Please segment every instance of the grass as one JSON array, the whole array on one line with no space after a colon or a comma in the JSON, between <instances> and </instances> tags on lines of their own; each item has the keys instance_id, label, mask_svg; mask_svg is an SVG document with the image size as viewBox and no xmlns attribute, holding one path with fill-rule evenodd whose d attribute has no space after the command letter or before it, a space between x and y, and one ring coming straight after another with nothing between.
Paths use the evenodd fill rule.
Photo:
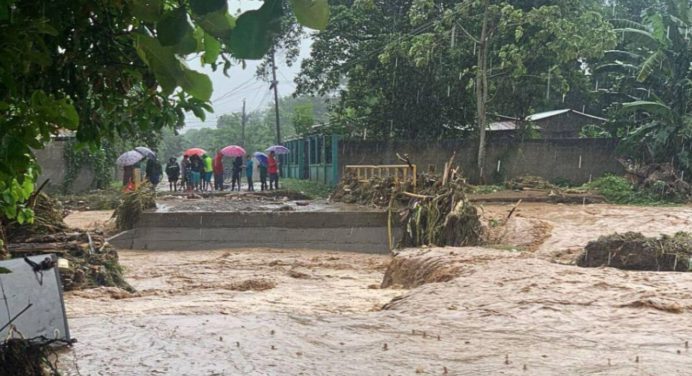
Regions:
<instances>
[{"instance_id":1,"label":"grass","mask_svg":"<svg viewBox=\"0 0 692 376\"><path fill-rule=\"evenodd\" d=\"M286 178L280 180L280 188L282 189L300 192L312 198L328 198L332 191L332 188L325 184L320 183L308 180L294 179Z\"/></svg>"},{"instance_id":2,"label":"grass","mask_svg":"<svg viewBox=\"0 0 692 376\"><path fill-rule=\"evenodd\" d=\"M605 197L608 202L619 204L642 205L667 205L680 203L680 201L663 195L655 190L644 189L640 190L635 189L633 185L628 180L623 177L614 175L606 175L591 182L584 185L583 188L597 192Z\"/></svg>"},{"instance_id":3,"label":"grass","mask_svg":"<svg viewBox=\"0 0 692 376\"><path fill-rule=\"evenodd\" d=\"M493 193L507 189L504 186L500 185L479 185L477 186L473 186L470 191L469 193L474 194L488 194Z\"/></svg>"}]
</instances>

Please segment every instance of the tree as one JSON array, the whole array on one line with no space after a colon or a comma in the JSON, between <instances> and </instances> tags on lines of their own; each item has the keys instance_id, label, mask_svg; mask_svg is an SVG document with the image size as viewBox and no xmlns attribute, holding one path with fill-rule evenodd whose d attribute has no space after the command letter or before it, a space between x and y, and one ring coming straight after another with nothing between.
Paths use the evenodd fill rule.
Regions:
<instances>
[{"instance_id":1,"label":"tree","mask_svg":"<svg viewBox=\"0 0 692 376\"><path fill-rule=\"evenodd\" d=\"M620 49L607 51L611 60L597 69L612 102L611 114L614 120L610 130L622 138L631 155L638 156L645 162L659 162L674 161L679 168L692 174L692 156L689 151L692 146L692 117L689 112L692 107L692 43L689 38L692 27L692 5L687 0L664 0L653 2L638 19L617 19L612 22L620 27L615 30L622 38Z\"/></svg>"},{"instance_id":2,"label":"tree","mask_svg":"<svg viewBox=\"0 0 692 376\"><path fill-rule=\"evenodd\" d=\"M588 98L588 66L614 45L615 37L611 26L600 13L601 5L598 1L530 1L471 0L467 1L419 0L388 2L372 1L337 2L332 5L332 19L326 30L316 36L310 59L305 60L298 81L298 94L339 92L339 103L332 109L330 123L345 133L381 138L441 138L474 136L479 138L478 166L482 166L486 115L496 113L522 118L531 111L554 109L565 101Z\"/></svg>"},{"instance_id":3,"label":"tree","mask_svg":"<svg viewBox=\"0 0 692 376\"><path fill-rule=\"evenodd\" d=\"M307 134L312 126L315 125L313 113L313 107L312 103L308 102L309 103L300 104L294 107L293 111L292 120L293 126L297 135L302 136Z\"/></svg>"},{"instance_id":4,"label":"tree","mask_svg":"<svg viewBox=\"0 0 692 376\"><path fill-rule=\"evenodd\" d=\"M32 149L42 148L60 130L76 130L78 141L97 146L99 140L121 134L139 134L182 125L185 110L201 118L211 109L208 102L213 90L209 78L188 68L184 63L184 56L201 53L203 63L227 69L238 59L262 58L278 33L277 22L284 14L278 0L266 0L258 10L245 12L236 19L229 14L225 0L190 0L186 1L156 0L100 1L77 0L66 2L7 0L0 3L0 46L4 52L0 64L0 156L0 242L4 243L3 225L12 219L21 222L32 221L32 210L25 203L34 188L33 183L38 171ZM326 1L292 0L291 5L298 21L309 27L323 27L328 17Z\"/></svg>"}]
</instances>

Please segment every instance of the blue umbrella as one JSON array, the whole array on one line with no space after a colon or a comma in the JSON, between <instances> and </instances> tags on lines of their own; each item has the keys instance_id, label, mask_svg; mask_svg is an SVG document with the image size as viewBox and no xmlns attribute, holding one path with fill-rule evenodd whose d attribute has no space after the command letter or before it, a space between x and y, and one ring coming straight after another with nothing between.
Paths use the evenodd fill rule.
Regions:
<instances>
[{"instance_id":1,"label":"blue umbrella","mask_svg":"<svg viewBox=\"0 0 692 376\"><path fill-rule=\"evenodd\" d=\"M264 153L260 152L256 152L252 155L263 165L268 165L268 156Z\"/></svg>"},{"instance_id":2,"label":"blue umbrella","mask_svg":"<svg viewBox=\"0 0 692 376\"><path fill-rule=\"evenodd\" d=\"M140 161L145 158L143 154L133 150L121 154L122 155L117 158L116 163L119 166L132 166Z\"/></svg>"},{"instance_id":3,"label":"blue umbrella","mask_svg":"<svg viewBox=\"0 0 692 376\"><path fill-rule=\"evenodd\" d=\"M274 145L269 147L264 151L267 153L274 151L273 152L278 155L289 154L290 150L284 146L280 145Z\"/></svg>"}]
</instances>

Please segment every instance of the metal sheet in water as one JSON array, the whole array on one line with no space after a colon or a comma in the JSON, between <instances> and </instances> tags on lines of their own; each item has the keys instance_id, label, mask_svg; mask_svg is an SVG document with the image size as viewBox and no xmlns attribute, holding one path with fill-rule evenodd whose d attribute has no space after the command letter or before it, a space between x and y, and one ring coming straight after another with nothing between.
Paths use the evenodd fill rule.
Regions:
<instances>
[{"instance_id":1,"label":"metal sheet in water","mask_svg":"<svg viewBox=\"0 0 692 376\"><path fill-rule=\"evenodd\" d=\"M57 267L35 273L33 267L22 258L0 261L0 267L7 269L9 273L0 273L0 329L14 318L12 325L0 330L0 340L8 337L11 326L25 338L44 337L48 339L59 339L66 340L70 339L63 298L62 287ZM35 263L39 264L48 257L57 263L57 257L53 254L27 257Z\"/></svg>"}]
</instances>

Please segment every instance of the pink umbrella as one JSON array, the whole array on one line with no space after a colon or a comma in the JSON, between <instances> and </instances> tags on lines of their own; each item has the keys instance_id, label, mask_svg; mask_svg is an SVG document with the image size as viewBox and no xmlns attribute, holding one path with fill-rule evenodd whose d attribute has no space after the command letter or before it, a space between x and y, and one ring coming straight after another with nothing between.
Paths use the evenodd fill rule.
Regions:
<instances>
[{"instance_id":1,"label":"pink umbrella","mask_svg":"<svg viewBox=\"0 0 692 376\"><path fill-rule=\"evenodd\" d=\"M184 153L185 156L189 156L196 155L200 156L207 153L206 151L200 148L191 148L187 150Z\"/></svg>"},{"instance_id":2,"label":"pink umbrella","mask_svg":"<svg viewBox=\"0 0 692 376\"><path fill-rule=\"evenodd\" d=\"M245 149L239 146L235 145L229 145L220 150L220 151L224 156L231 157L241 157L246 155L246 153Z\"/></svg>"}]
</instances>

